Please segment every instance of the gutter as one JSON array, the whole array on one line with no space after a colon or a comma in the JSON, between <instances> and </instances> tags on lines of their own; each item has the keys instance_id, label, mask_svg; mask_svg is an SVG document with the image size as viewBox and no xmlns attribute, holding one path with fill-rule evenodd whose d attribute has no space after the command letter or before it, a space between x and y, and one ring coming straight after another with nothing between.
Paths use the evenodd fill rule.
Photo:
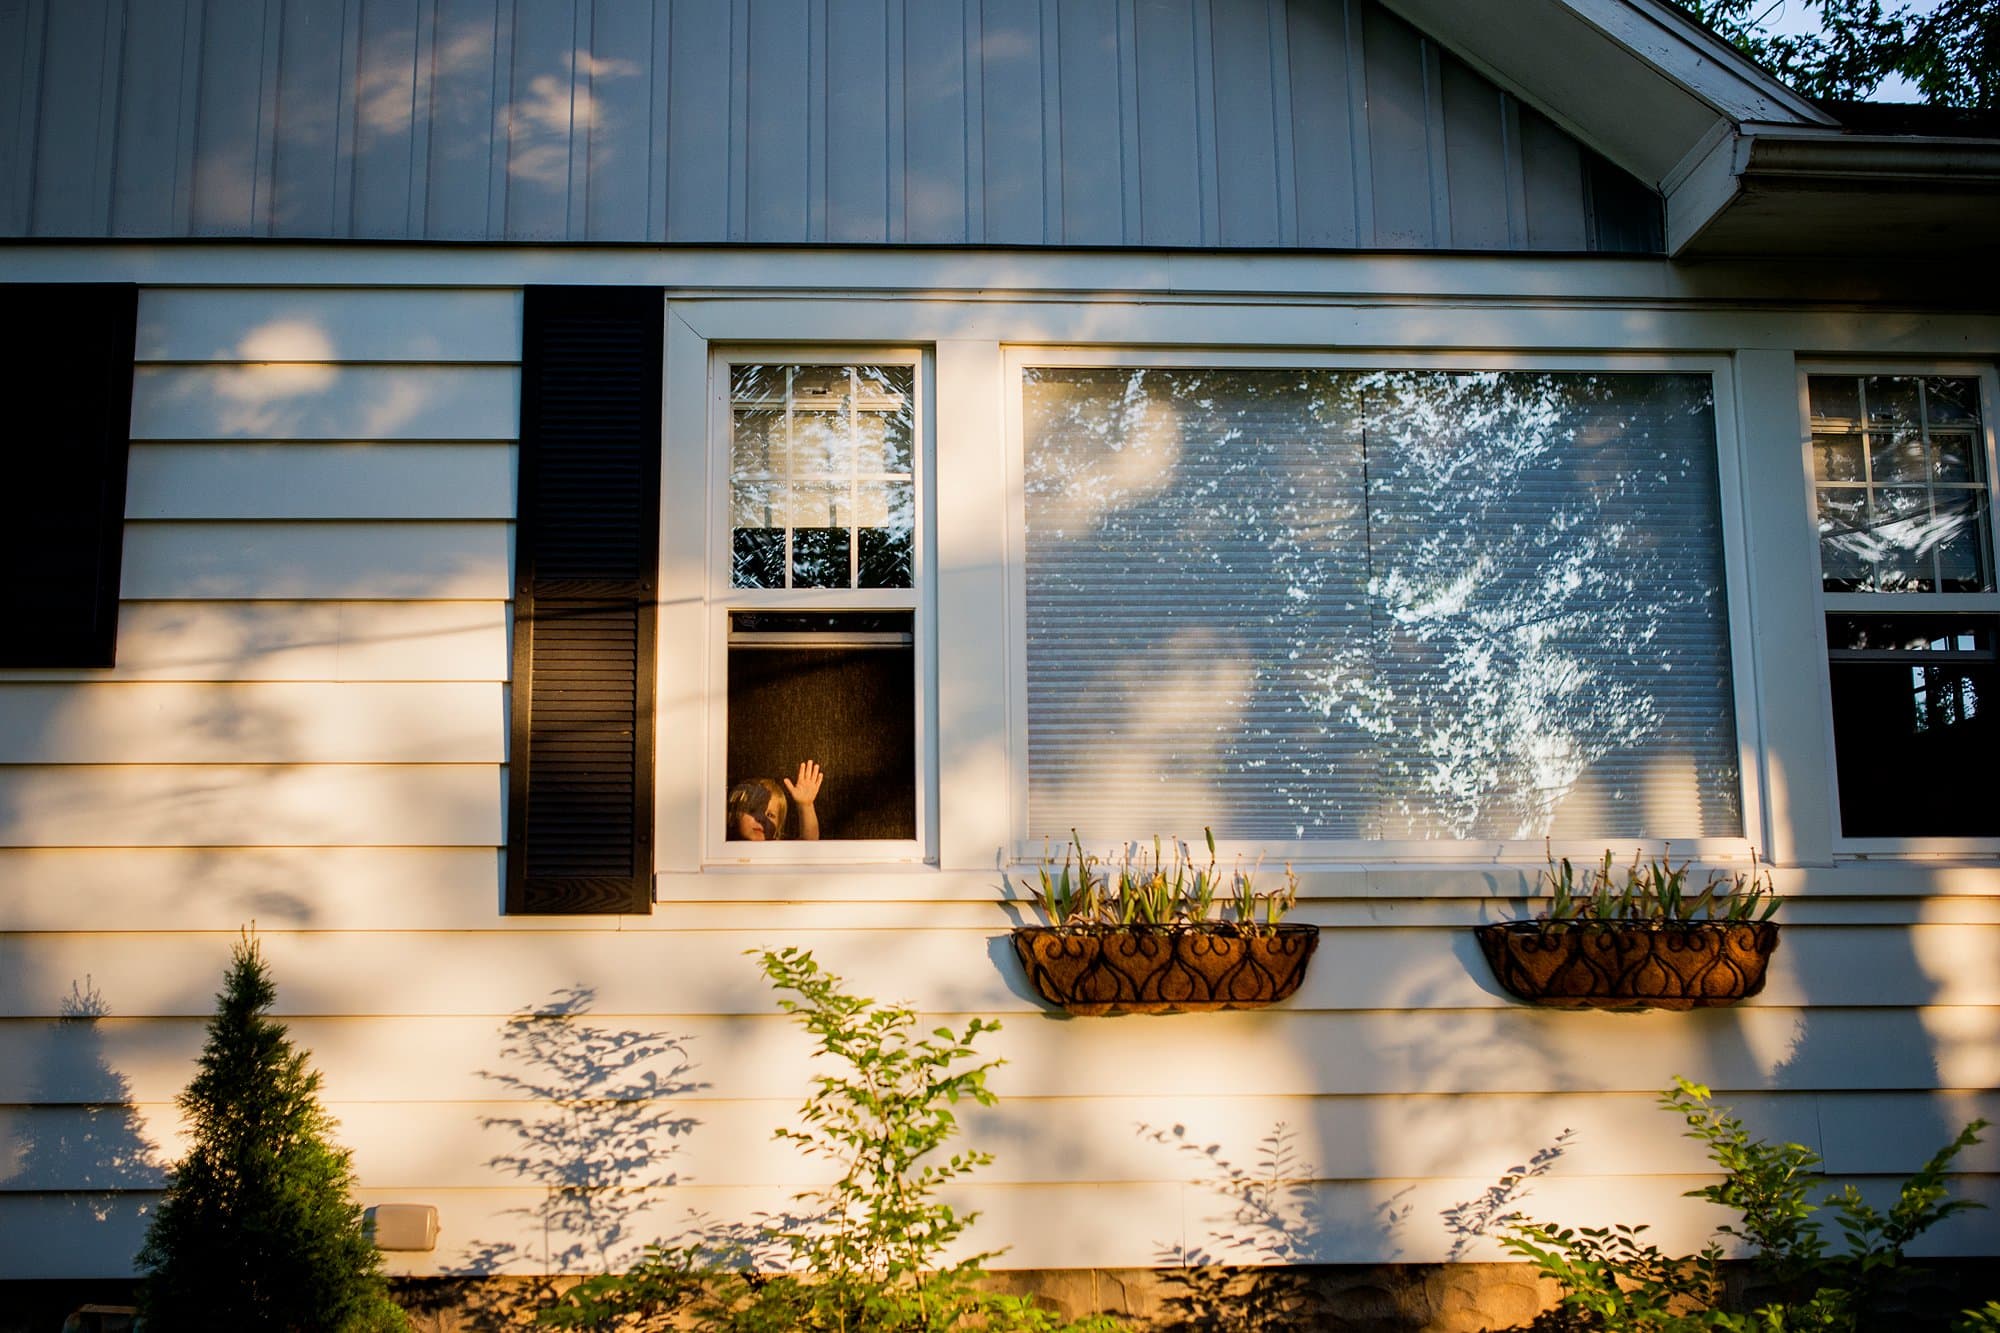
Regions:
<instances>
[{"instance_id":1,"label":"gutter","mask_svg":"<svg viewBox=\"0 0 2000 1333\"><path fill-rule=\"evenodd\" d=\"M1746 130L1723 133L1666 191L1668 254L1678 257L1736 202L1760 186L1793 191L1812 187L1861 199L1871 195L1907 195L1911 193L1993 194L1995 223L2000 223L2000 139L1948 138Z\"/></svg>"}]
</instances>

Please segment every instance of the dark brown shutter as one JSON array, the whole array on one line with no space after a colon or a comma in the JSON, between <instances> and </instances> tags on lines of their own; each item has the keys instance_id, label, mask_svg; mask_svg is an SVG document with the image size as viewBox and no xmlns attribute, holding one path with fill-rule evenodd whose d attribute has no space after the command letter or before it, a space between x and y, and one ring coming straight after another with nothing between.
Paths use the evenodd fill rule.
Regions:
<instances>
[{"instance_id":1,"label":"dark brown shutter","mask_svg":"<svg viewBox=\"0 0 2000 1333\"><path fill-rule=\"evenodd\" d=\"M6 424L0 427L0 635L0 667L109 667L114 664L131 405L137 288L128 284L0 285L0 395Z\"/></svg>"},{"instance_id":2,"label":"dark brown shutter","mask_svg":"<svg viewBox=\"0 0 2000 1333\"><path fill-rule=\"evenodd\" d=\"M507 909L523 913L647 913L651 905L654 671L664 296L663 289L546 287L526 290L513 649Z\"/></svg>"}]
</instances>

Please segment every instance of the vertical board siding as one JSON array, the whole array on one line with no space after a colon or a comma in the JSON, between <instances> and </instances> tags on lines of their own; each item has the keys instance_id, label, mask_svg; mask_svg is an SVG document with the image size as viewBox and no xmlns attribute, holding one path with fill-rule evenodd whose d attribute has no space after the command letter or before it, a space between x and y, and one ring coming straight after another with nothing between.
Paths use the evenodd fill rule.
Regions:
<instances>
[{"instance_id":1,"label":"vertical board siding","mask_svg":"<svg viewBox=\"0 0 2000 1333\"><path fill-rule=\"evenodd\" d=\"M888 179L892 168L887 155L890 92L887 75L886 14L885 0L827 0L822 82L825 91L823 191L825 198L821 239L836 242L887 242Z\"/></svg>"},{"instance_id":2,"label":"vertical board siding","mask_svg":"<svg viewBox=\"0 0 2000 1333\"><path fill-rule=\"evenodd\" d=\"M1293 153L1290 171L1295 184L1297 242L1300 246L1342 248L1356 245L1354 182L1356 178L1350 111L1350 77L1344 16L1339 10L1313 0L1288 0L1285 13L1291 94Z\"/></svg>"},{"instance_id":3,"label":"vertical board siding","mask_svg":"<svg viewBox=\"0 0 2000 1333\"><path fill-rule=\"evenodd\" d=\"M496 0L437 0L427 164L425 237L466 241L483 235L487 224L496 116Z\"/></svg>"},{"instance_id":4,"label":"vertical board siding","mask_svg":"<svg viewBox=\"0 0 2000 1333\"><path fill-rule=\"evenodd\" d=\"M1144 244L1143 229L1134 237L1122 203L1127 168L1123 160L1119 68L1118 6L1116 0L1067 0L1057 5L1057 39L1062 117L1058 152L1063 184L1062 232L1051 240L1066 245L1115 245L1128 239Z\"/></svg>"},{"instance_id":5,"label":"vertical board siding","mask_svg":"<svg viewBox=\"0 0 2000 1333\"><path fill-rule=\"evenodd\" d=\"M1370 0L315 0L24 0L0 11L12 78L0 100L0 234L806 244L813 243L1659 250L1658 198Z\"/></svg>"},{"instance_id":6,"label":"vertical board siding","mask_svg":"<svg viewBox=\"0 0 2000 1333\"><path fill-rule=\"evenodd\" d=\"M1274 49L1268 12L1272 0L1213 0L1213 21L1217 196L1220 213L1220 243L1227 246L1275 247L1283 243L1279 212L1279 118L1274 71L1289 58L1282 49Z\"/></svg>"},{"instance_id":7,"label":"vertical board siding","mask_svg":"<svg viewBox=\"0 0 2000 1333\"><path fill-rule=\"evenodd\" d=\"M288 0L284 11L278 96L278 135L273 175L274 202L271 232L279 236L322 237L343 235L349 219L339 215L334 184L341 176L343 81L345 73L344 12L310 0Z\"/></svg>"},{"instance_id":8,"label":"vertical board siding","mask_svg":"<svg viewBox=\"0 0 2000 1333\"><path fill-rule=\"evenodd\" d=\"M806 0L758 0L748 11L747 160L747 240L773 243L807 236L808 161L806 128L809 120L808 77L809 60Z\"/></svg>"},{"instance_id":9,"label":"vertical board siding","mask_svg":"<svg viewBox=\"0 0 2000 1333\"><path fill-rule=\"evenodd\" d=\"M1043 223L1043 71L1040 56L1042 40L1039 0L986 0L982 10L982 182L984 230L989 243L1013 245L1041 243L1045 238Z\"/></svg>"},{"instance_id":10,"label":"vertical board siding","mask_svg":"<svg viewBox=\"0 0 2000 1333\"><path fill-rule=\"evenodd\" d=\"M974 239L968 228L968 192L971 180L966 150L967 96L965 11L961 5L936 1L905 5L904 174L905 239L912 243L960 244Z\"/></svg>"},{"instance_id":11,"label":"vertical board siding","mask_svg":"<svg viewBox=\"0 0 2000 1333\"><path fill-rule=\"evenodd\" d=\"M667 86L669 132L665 148L667 183L666 239L681 243L726 236L733 169L731 130L731 61L732 13L726 6L680 3L671 7L670 68Z\"/></svg>"},{"instance_id":12,"label":"vertical board siding","mask_svg":"<svg viewBox=\"0 0 2000 1333\"><path fill-rule=\"evenodd\" d=\"M1137 118L1140 239L1147 245L1192 246L1202 244L1201 139L1197 104L1194 0L1137 0L1135 11L1138 66L1147 74L1137 88Z\"/></svg>"},{"instance_id":13,"label":"vertical board siding","mask_svg":"<svg viewBox=\"0 0 2000 1333\"><path fill-rule=\"evenodd\" d=\"M594 0L591 23L590 110L586 148L587 165L586 238L594 240L629 239L648 236L650 195L653 186L649 140L652 132L651 91L654 81L654 24L665 20L650 7L618 3L614 0Z\"/></svg>"}]
</instances>

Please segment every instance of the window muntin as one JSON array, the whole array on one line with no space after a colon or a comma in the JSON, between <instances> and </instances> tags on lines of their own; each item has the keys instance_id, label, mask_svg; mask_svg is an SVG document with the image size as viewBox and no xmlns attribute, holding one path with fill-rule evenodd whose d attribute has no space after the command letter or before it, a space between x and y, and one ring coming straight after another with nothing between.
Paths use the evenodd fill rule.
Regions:
<instances>
[{"instance_id":1,"label":"window muntin","mask_svg":"<svg viewBox=\"0 0 2000 1333\"><path fill-rule=\"evenodd\" d=\"M898 352L799 351L713 354L712 438L717 480L711 511L720 539L710 566L713 696L721 722L711 754L707 858L727 862L870 862L919 860L926 854L928 739L922 688L928 668L923 499L927 461L920 357ZM780 788L808 758L826 772L817 807L819 840L803 841L795 806L776 842L729 838L726 794L748 778Z\"/></svg>"},{"instance_id":2,"label":"window muntin","mask_svg":"<svg viewBox=\"0 0 2000 1333\"><path fill-rule=\"evenodd\" d=\"M1806 380L1826 627L1833 749L1840 833L1846 839L1876 840L2000 836L2000 810L1987 795L1994 732L1996 634L2000 633L2000 599L1995 596L1989 457L1980 376L1873 372L1813 373Z\"/></svg>"},{"instance_id":3,"label":"window muntin","mask_svg":"<svg viewBox=\"0 0 2000 1333\"><path fill-rule=\"evenodd\" d=\"M1028 738L1027 831L1035 840L1073 825L1114 837L1211 825L1224 837L1314 840L1739 835L1741 826L1709 376L1622 373L1029 367L1023 373Z\"/></svg>"},{"instance_id":4,"label":"window muntin","mask_svg":"<svg viewBox=\"0 0 2000 1333\"><path fill-rule=\"evenodd\" d=\"M914 523L915 368L908 365L750 363L730 366L731 585L740 588L910 588Z\"/></svg>"},{"instance_id":5,"label":"window muntin","mask_svg":"<svg viewBox=\"0 0 2000 1333\"><path fill-rule=\"evenodd\" d=\"M1829 592L1980 592L1994 589L1978 380L1972 376L1812 375L1808 384L1823 589Z\"/></svg>"}]
</instances>

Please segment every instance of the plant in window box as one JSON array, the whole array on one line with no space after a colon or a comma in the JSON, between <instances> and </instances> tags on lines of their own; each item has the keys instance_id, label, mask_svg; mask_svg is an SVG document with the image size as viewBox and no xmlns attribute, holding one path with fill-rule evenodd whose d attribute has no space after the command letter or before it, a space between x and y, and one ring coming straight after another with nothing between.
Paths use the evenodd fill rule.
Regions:
<instances>
[{"instance_id":1,"label":"plant in window box","mask_svg":"<svg viewBox=\"0 0 2000 1333\"><path fill-rule=\"evenodd\" d=\"M1050 924L1015 928L1012 941L1031 985L1041 997L1079 1016L1260 1007L1281 1001L1297 991L1318 941L1318 927L1281 920L1296 901L1297 879L1288 864L1280 888L1259 889L1256 867L1217 871L1213 833L1205 830L1209 860L1198 865L1183 842L1154 843L1150 854L1127 848L1114 868L1085 850L1075 833L1059 868L1045 856L1035 882L1022 882Z\"/></svg>"},{"instance_id":2,"label":"plant in window box","mask_svg":"<svg viewBox=\"0 0 2000 1333\"><path fill-rule=\"evenodd\" d=\"M1611 852L1581 876L1568 859L1551 860L1540 876L1550 895L1550 907L1536 919L1479 925L1474 932L1500 986L1517 998L1545 1007L1684 1010L1730 1005L1761 992L1780 929L1770 919L1781 903L1753 849L1751 870L1728 875L1714 871L1698 894L1690 889L1690 863L1675 866L1667 856L1648 862L1636 853L1630 865L1615 871Z\"/></svg>"}]
</instances>

